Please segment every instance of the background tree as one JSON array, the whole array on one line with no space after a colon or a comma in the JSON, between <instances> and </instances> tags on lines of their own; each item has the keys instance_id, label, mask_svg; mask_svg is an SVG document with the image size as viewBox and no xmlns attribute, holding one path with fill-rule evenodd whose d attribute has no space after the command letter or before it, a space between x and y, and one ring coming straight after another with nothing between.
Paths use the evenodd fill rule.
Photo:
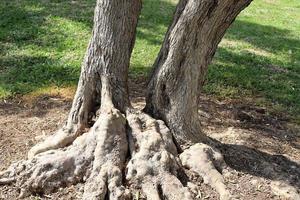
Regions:
<instances>
[{"instance_id":1,"label":"background tree","mask_svg":"<svg viewBox=\"0 0 300 200\"><path fill-rule=\"evenodd\" d=\"M41 143L33 147L30 151L28 160L15 163L7 170L0 174L0 183L8 183L15 182L21 189L21 196L25 196L32 192L51 192L59 187L84 181L85 185L83 199L123 199L130 198L135 191L140 190L149 199L194 199L194 194L185 185L186 181L193 182L189 170L199 174L220 193L220 199L229 199L230 195L226 189L222 176L219 172L226 168L222 155L214 148L215 144L200 131L200 124L197 111L198 100L208 66L224 33L235 18L252 0L225 0L219 1L197 0L181 0L178 5L171 25L166 35L163 45L154 65L154 70L151 76L147 94L147 103L144 111L139 111L132 108L128 96L127 76L131 52L134 44L136 26L142 3L138 0L98 0L96 5L93 32L83 65L77 90L69 116L64 127Z\"/></svg>"}]
</instances>

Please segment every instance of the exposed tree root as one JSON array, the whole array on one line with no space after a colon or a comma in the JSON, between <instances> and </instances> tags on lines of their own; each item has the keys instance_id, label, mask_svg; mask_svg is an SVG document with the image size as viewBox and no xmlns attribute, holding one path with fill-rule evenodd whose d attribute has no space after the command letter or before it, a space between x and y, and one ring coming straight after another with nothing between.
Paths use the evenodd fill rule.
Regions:
<instances>
[{"instance_id":1,"label":"exposed tree root","mask_svg":"<svg viewBox=\"0 0 300 200\"><path fill-rule=\"evenodd\" d=\"M38 154L49 150L53 150L66 147L71 144L72 144L75 139L86 131L85 129L89 127L89 121L91 117L90 115L93 111L92 107L96 100L92 99L91 96L96 96L97 94L91 85L88 81L84 84L80 81L73 103L70 113L65 125L60 129L52 135L48 136L45 140L39 143L32 147L28 153L28 158L30 159L34 157L34 156ZM84 96L84 91L81 90L88 90L92 94Z\"/></svg>"},{"instance_id":2,"label":"exposed tree root","mask_svg":"<svg viewBox=\"0 0 300 200\"><path fill-rule=\"evenodd\" d=\"M211 147L205 144L197 143L184 151L180 156L183 165L189 169L197 173L203 177L205 183L211 185L220 195L220 200L225 200L230 199L230 195L225 185L222 174L217 170L217 167L220 171L225 165L224 159L220 152L216 151Z\"/></svg>"},{"instance_id":3,"label":"exposed tree root","mask_svg":"<svg viewBox=\"0 0 300 200\"><path fill-rule=\"evenodd\" d=\"M13 182L21 189L21 197L26 196L30 193L49 193L60 187L84 181L88 177L86 184L84 195L88 199L104 199L107 192L106 183L108 183L108 189L111 199L117 199L124 194L124 187L121 186L122 174L121 172L126 158L127 150L127 144L125 128L126 121L123 115L117 109L105 110L100 114L99 118L90 131L77 138L72 145L63 149L46 151L35 156L31 159L25 161L21 161L10 166L8 170L0 174L0 183L5 184Z\"/></svg>"},{"instance_id":4,"label":"exposed tree root","mask_svg":"<svg viewBox=\"0 0 300 200\"><path fill-rule=\"evenodd\" d=\"M67 119L64 126L52 135L48 136L45 140L39 143L32 147L28 153L29 160L38 154L49 150L53 150L66 147L71 144L72 144L75 139L86 131L86 129L90 127L90 123L92 116L99 108L95 104L100 104L101 98L100 94L101 83L100 81L96 82L94 77L89 77L89 80L84 69L81 73L81 77L77 89L68 118Z\"/></svg>"},{"instance_id":5,"label":"exposed tree root","mask_svg":"<svg viewBox=\"0 0 300 200\"><path fill-rule=\"evenodd\" d=\"M127 116L128 122L131 129L129 136L130 144L130 150L132 157L127 166L127 170L128 170L126 178L129 182L130 186L137 189L141 189L147 198L152 200L167 199L193 199L187 188L183 186L177 177L177 173L180 167L179 161L178 160L176 147L172 139L172 135L169 130L161 120L155 120L146 114L142 113L136 114L129 113Z\"/></svg>"},{"instance_id":6,"label":"exposed tree root","mask_svg":"<svg viewBox=\"0 0 300 200\"><path fill-rule=\"evenodd\" d=\"M131 110L126 113L126 117L109 102L100 108L100 115L90 130L82 135L77 137L71 145L58 149L45 151L34 156L30 159L13 164L7 171L0 173L0 185L15 182L21 191L21 198L32 193L49 193L61 187L85 181L83 199L121 199L133 199L134 194L140 193L148 199L155 200L163 199L188 200L195 199L196 194L189 185L195 185L191 179L185 176L186 180L182 180L183 167L188 169L202 176L205 182L209 184L219 192L221 199L229 199L230 195L226 189L222 176L215 167L221 168L225 165L220 153L214 150L210 146L202 144L196 144L187 149L179 156L172 134L163 121L155 119L144 113Z\"/></svg>"},{"instance_id":7,"label":"exposed tree root","mask_svg":"<svg viewBox=\"0 0 300 200\"><path fill-rule=\"evenodd\" d=\"M49 150L53 150L66 147L71 144L72 144L75 139L86 131L85 130L88 126L90 116L89 115L92 111L91 106L94 102L90 96L94 95L89 95L83 96L83 91L80 90L86 89L87 85L84 85L84 87L78 87L69 116L64 126L52 135L48 136L45 140L39 143L32 147L28 153L28 158L31 159L36 155L40 153L45 152ZM95 94L93 87L90 87L89 92L93 91ZM80 82L79 84L84 84Z\"/></svg>"},{"instance_id":8,"label":"exposed tree root","mask_svg":"<svg viewBox=\"0 0 300 200\"><path fill-rule=\"evenodd\" d=\"M31 159L13 164L1 177L13 179L21 190L20 196L23 197L29 195L29 193L38 193L43 192L47 193L51 192L59 187L76 183L82 180L85 175L87 170L89 167L91 162L96 140L94 135L87 133L76 139L73 145L65 149L47 151L38 155Z\"/></svg>"},{"instance_id":9,"label":"exposed tree root","mask_svg":"<svg viewBox=\"0 0 300 200\"><path fill-rule=\"evenodd\" d=\"M108 189L109 193L109 199L126 199L127 193L122 185L122 173L127 154L128 145L126 135L125 129L126 121L123 115L118 111L119 110L114 109L108 112L110 112L108 116L99 115L99 119L93 127L94 131L96 134L97 145L94 152L94 158L93 167L90 175L86 182L85 186L85 190L84 194L83 199L98 199L104 199Z\"/></svg>"},{"instance_id":10,"label":"exposed tree root","mask_svg":"<svg viewBox=\"0 0 300 200\"><path fill-rule=\"evenodd\" d=\"M28 158L30 159L34 157L34 156L38 154L46 151L51 150L57 149L65 147L70 144L80 135L82 131L79 129L74 130L74 129L72 126L71 128L63 127L63 128L58 130L57 132L52 135L47 137L45 140L40 143L39 143L32 147L28 153Z\"/></svg>"}]
</instances>

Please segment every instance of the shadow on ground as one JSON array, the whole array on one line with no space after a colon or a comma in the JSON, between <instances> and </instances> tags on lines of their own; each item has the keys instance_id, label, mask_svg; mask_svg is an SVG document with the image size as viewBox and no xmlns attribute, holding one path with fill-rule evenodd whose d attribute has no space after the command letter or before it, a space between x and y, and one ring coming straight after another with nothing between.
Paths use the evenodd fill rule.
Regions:
<instances>
[{"instance_id":1,"label":"shadow on ground","mask_svg":"<svg viewBox=\"0 0 300 200\"><path fill-rule=\"evenodd\" d=\"M4 90L4 95L24 94L42 88L53 85L59 86L64 85L76 85L78 78L80 69L80 65L88 40L89 36L85 35L81 38L80 34L91 31L93 13L93 9L95 1L91 0L85 1L65 1L67 0L57 1L43 0L39 1L29 0L24 1L6 0L0 5L0 69L1 73L0 78L1 80L0 89ZM78 41L78 37L84 41Z\"/></svg>"},{"instance_id":2,"label":"shadow on ground","mask_svg":"<svg viewBox=\"0 0 300 200\"><path fill-rule=\"evenodd\" d=\"M226 163L233 169L247 173L258 177L262 177L266 178L270 180L274 180L283 181L300 190L300 164L293 161L282 155L272 155L253 148L242 145L227 144L223 144L220 148L224 156Z\"/></svg>"}]
</instances>

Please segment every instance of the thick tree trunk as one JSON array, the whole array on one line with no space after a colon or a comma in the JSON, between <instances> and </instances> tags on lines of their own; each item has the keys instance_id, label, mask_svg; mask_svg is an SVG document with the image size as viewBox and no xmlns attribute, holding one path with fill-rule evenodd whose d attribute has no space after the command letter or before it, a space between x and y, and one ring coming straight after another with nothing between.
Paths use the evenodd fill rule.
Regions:
<instances>
[{"instance_id":1,"label":"thick tree trunk","mask_svg":"<svg viewBox=\"0 0 300 200\"><path fill-rule=\"evenodd\" d=\"M82 67L81 74L76 94L74 99L73 104L68 121L68 124L78 124L87 125L90 115L94 113L101 103L101 76L107 77L112 91L113 102L117 109L118 109L125 113L125 108L129 106L128 88L127 83L128 71L130 60L130 56L134 45L136 28L137 22L141 7L141 3L140 0L122 0L116 1L98 0L95 8L93 33L86 54Z\"/></svg>"},{"instance_id":2,"label":"thick tree trunk","mask_svg":"<svg viewBox=\"0 0 300 200\"><path fill-rule=\"evenodd\" d=\"M98 0L96 4L94 16L94 24L92 36L88 46L84 61L82 65L80 78L70 113L65 126L55 134L30 150L29 157L31 157L38 153L51 149L61 148L73 142L76 137L84 132L86 128L91 127L91 121L102 103L101 92L102 84L101 77L107 79L107 83L112 93L112 100L115 107L124 113L127 107L130 105L128 93L127 79L131 53L134 45L137 22L141 8L141 0Z\"/></svg>"},{"instance_id":3,"label":"thick tree trunk","mask_svg":"<svg viewBox=\"0 0 300 200\"><path fill-rule=\"evenodd\" d=\"M219 43L227 29L237 16L252 0L181 0L178 5L175 12L172 23L166 35L160 52L154 64L154 70L152 74L148 88L145 111L155 117L164 120L172 131L174 136L179 144L183 145L198 142L208 142L208 140L200 131L200 123L198 119L198 101L202 86L205 79L207 68L210 63Z\"/></svg>"}]
</instances>

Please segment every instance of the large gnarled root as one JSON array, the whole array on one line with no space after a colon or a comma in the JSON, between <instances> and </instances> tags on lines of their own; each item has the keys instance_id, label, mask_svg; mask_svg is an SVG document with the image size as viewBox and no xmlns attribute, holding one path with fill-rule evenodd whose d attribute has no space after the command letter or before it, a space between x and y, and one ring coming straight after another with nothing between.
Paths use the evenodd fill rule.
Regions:
<instances>
[{"instance_id":1,"label":"large gnarled root","mask_svg":"<svg viewBox=\"0 0 300 200\"><path fill-rule=\"evenodd\" d=\"M96 101L93 97L97 95L93 86L90 81L80 81L73 101L72 107L69 114L68 118L64 126L52 135L48 136L46 139L32 147L28 153L28 158L31 159L36 155L45 151L57 149L66 147L72 143L75 139L86 131L85 129L89 127L90 120L92 111L94 109L94 105Z\"/></svg>"},{"instance_id":2,"label":"large gnarled root","mask_svg":"<svg viewBox=\"0 0 300 200\"><path fill-rule=\"evenodd\" d=\"M52 135L48 136L45 140L39 143L32 147L28 153L28 158L31 159L36 155L45 151L57 149L65 147L72 143L81 133L82 132L80 128L73 130L76 128L72 127L70 128L64 127L60 129L57 132Z\"/></svg>"},{"instance_id":3,"label":"large gnarled root","mask_svg":"<svg viewBox=\"0 0 300 200\"><path fill-rule=\"evenodd\" d=\"M222 168L225 164L221 154L206 144L196 144L185 150L179 157L172 134L163 121L154 119L145 113L129 109L125 116L113 106L109 92L104 87L102 96L105 100L101 106L98 118L90 130L77 138L69 146L39 153L28 160L15 163L6 171L0 174L0 184L7 184L13 182L21 189L21 196L26 196L32 193L49 193L61 187L85 181L83 199L95 200L100 199L123 200L132 198L131 193L142 193L147 199L154 200L164 199L177 200L191 200L196 198L197 193L190 187L192 179L188 180L188 178L184 173L183 167L201 175L205 181L218 191L222 200L230 199L230 195L226 189L222 176L215 167ZM123 185L124 175L126 176L126 185Z\"/></svg>"},{"instance_id":4,"label":"large gnarled root","mask_svg":"<svg viewBox=\"0 0 300 200\"><path fill-rule=\"evenodd\" d=\"M103 77L102 84L102 91L101 95L102 103L99 112L100 114L97 120L89 131L80 136L63 131L49 138L43 143L33 148L30 155L31 159L13 164L8 170L0 174L0 183L5 184L16 181L16 185L21 189L21 196L25 196L31 193L48 193L60 187L77 183L83 181L87 181L84 190L83 199L106 199L107 196L110 199L124 199L128 196L128 192L122 184L122 172L125 167L125 163L128 149L126 130L126 120L123 114L115 108L112 102L111 91L107 80ZM73 143L65 148L64 146L71 142ZM55 150L52 148L60 148Z\"/></svg>"},{"instance_id":5,"label":"large gnarled root","mask_svg":"<svg viewBox=\"0 0 300 200\"><path fill-rule=\"evenodd\" d=\"M53 150L66 147L72 143L79 136L85 132L85 130L88 126L88 122L90 117L88 116L91 109L90 106L92 99L86 97L84 102L76 93L74 103L73 101L73 106L69 114L68 120L64 126L52 135L48 136L45 140L39 143L32 147L28 153L28 158L31 159L36 155L40 153L45 152L49 150Z\"/></svg>"},{"instance_id":6,"label":"large gnarled root","mask_svg":"<svg viewBox=\"0 0 300 200\"><path fill-rule=\"evenodd\" d=\"M12 179L21 190L21 197L29 195L31 193L38 193L43 192L48 193L62 186L63 186L80 182L86 175L86 172L90 165L93 158L93 152L96 144L95 141L95 135L90 132L77 138L72 145L65 149L51 150L40 154L29 160L21 161L10 166L9 168L0 178Z\"/></svg>"},{"instance_id":7,"label":"large gnarled root","mask_svg":"<svg viewBox=\"0 0 300 200\"><path fill-rule=\"evenodd\" d=\"M230 194L226 188L222 174L216 169L222 169L225 165L225 161L224 163L223 157L220 152L217 151L211 147L205 144L197 143L184 151L180 156L181 161L184 166L189 169L197 173L203 177L205 183L211 185L220 195L220 200L226 200L230 199Z\"/></svg>"},{"instance_id":8,"label":"large gnarled root","mask_svg":"<svg viewBox=\"0 0 300 200\"><path fill-rule=\"evenodd\" d=\"M98 119L90 131L80 136L69 146L63 149L51 150L38 154L31 159L13 164L9 169L0 174L0 183L5 184L16 181L16 185L21 189L21 196L26 196L32 193L48 193L53 191L57 188L87 180L84 193L84 199L105 199L106 194L109 193L110 199L123 199L126 195L125 189L122 185L122 173L127 153L127 142L125 129L126 121L123 115L117 109L111 108L102 111Z\"/></svg>"},{"instance_id":9,"label":"large gnarled root","mask_svg":"<svg viewBox=\"0 0 300 200\"><path fill-rule=\"evenodd\" d=\"M132 158L131 159L127 166L127 174L126 178L130 185L130 187L139 190L141 189L147 199L155 200L164 199L193 199L191 194L186 187L185 188L177 177L176 178L180 165L177 159L177 152L175 144L173 142L172 135L169 130L162 121L154 119L143 113L128 113L127 117L128 123L131 129L129 135L130 150Z\"/></svg>"},{"instance_id":10,"label":"large gnarled root","mask_svg":"<svg viewBox=\"0 0 300 200\"><path fill-rule=\"evenodd\" d=\"M83 199L91 200L96 199L94 200L105 199L105 194L109 193L109 199L113 200L116 199L126 199L127 193L128 193L122 185L122 173L127 154L128 146L125 128L126 122L125 118L118 110L114 109L110 111L109 115L103 116L99 116L100 120L95 123L93 127L96 134L96 138L97 144L94 154L94 159L92 171L85 185L85 190L84 194Z\"/></svg>"}]
</instances>

